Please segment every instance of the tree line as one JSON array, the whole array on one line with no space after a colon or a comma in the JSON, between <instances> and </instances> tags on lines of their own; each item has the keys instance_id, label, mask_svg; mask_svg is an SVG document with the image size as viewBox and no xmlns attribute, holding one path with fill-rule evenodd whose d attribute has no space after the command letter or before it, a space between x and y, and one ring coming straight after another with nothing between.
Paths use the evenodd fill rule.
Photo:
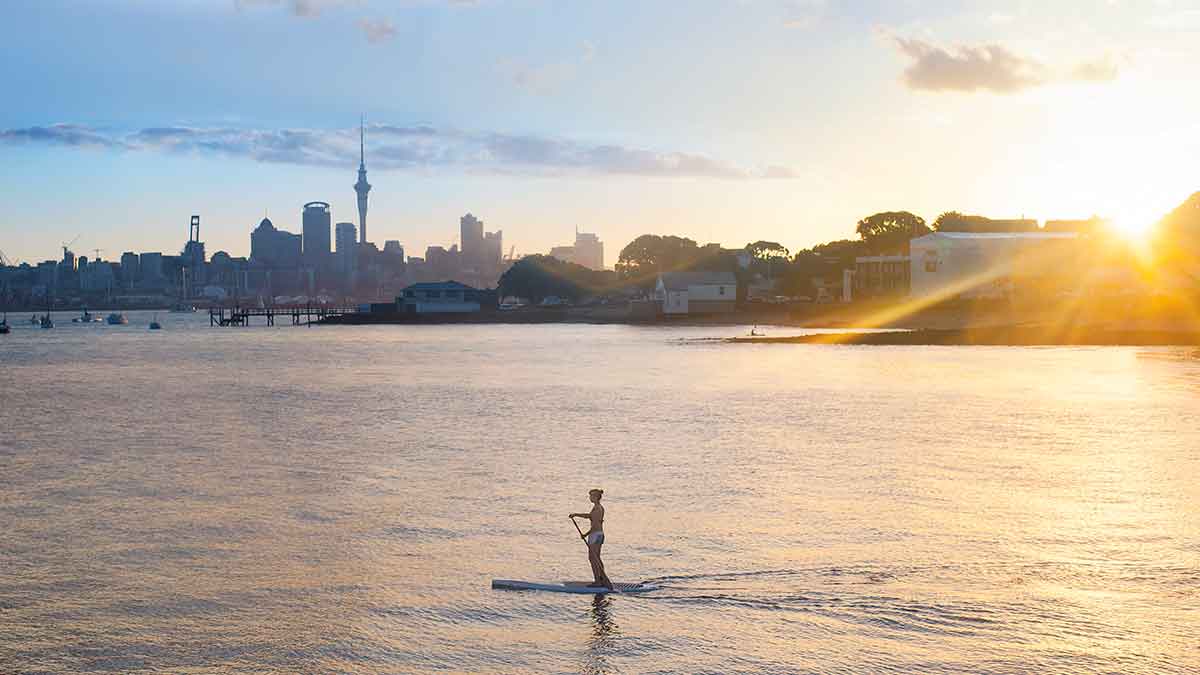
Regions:
<instances>
[{"instance_id":1,"label":"tree line","mask_svg":"<svg viewBox=\"0 0 1200 675\"><path fill-rule=\"evenodd\" d=\"M854 269L856 257L871 255L909 255L909 240L934 232L1006 232L1037 231L1036 220L998 220L952 211L941 213L931 224L909 211L885 211L859 219L854 227L858 238L828 242L792 253L779 242L758 240L739 250L724 249L718 244L701 245L686 236L643 234L621 249L614 271L598 271L543 255L528 256L519 260L499 279L502 294L538 300L554 295L574 301L609 293L650 292L660 274L672 271L728 271L738 278L740 295L748 281L758 277L775 280L777 293L790 296L809 295L814 278L838 279L844 269ZM1200 199L1199 191L1158 223L1159 240L1170 242L1165 248L1174 256L1200 262ZM749 255L749 267L743 267L738 255ZM1179 242L1191 242L1191 248ZM1103 222L1095 218L1090 223Z\"/></svg>"}]
</instances>

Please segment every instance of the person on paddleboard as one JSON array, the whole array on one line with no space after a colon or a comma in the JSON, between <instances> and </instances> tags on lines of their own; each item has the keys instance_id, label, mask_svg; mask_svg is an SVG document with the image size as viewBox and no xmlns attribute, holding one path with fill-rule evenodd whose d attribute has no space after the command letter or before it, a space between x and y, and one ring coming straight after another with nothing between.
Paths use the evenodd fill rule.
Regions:
<instances>
[{"instance_id":1,"label":"person on paddleboard","mask_svg":"<svg viewBox=\"0 0 1200 675\"><path fill-rule=\"evenodd\" d=\"M613 586L606 574L601 557L601 548L604 542L603 524L605 511L601 503L603 489L591 489L589 493L589 499L593 505L589 513L570 513L570 519L587 518L591 521L589 530L581 535L588 548L588 556L594 578L593 586L605 587L611 590Z\"/></svg>"}]
</instances>

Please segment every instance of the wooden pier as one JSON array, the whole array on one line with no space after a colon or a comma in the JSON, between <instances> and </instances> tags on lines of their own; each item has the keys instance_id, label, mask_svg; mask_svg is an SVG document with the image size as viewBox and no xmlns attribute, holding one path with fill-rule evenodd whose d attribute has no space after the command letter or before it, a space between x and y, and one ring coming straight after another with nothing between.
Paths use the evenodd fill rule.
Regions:
<instances>
[{"instance_id":1,"label":"wooden pier","mask_svg":"<svg viewBox=\"0 0 1200 675\"><path fill-rule=\"evenodd\" d=\"M311 325L315 322L329 317L358 312L357 308L320 305L316 306L254 307L210 308L210 326L249 326L253 317L263 317L267 326L275 326L277 317L289 317L293 326Z\"/></svg>"}]
</instances>

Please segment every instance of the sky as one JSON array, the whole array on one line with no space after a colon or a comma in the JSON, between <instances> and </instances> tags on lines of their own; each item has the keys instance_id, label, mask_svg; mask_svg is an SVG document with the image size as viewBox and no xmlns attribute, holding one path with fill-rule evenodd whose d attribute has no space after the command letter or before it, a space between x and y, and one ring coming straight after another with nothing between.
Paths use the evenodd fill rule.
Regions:
<instances>
[{"instance_id":1,"label":"sky","mask_svg":"<svg viewBox=\"0 0 1200 675\"><path fill-rule=\"evenodd\" d=\"M249 232L265 214L279 227L299 233L303 203L329 201L334 221L354 221L359 116L365 116L371 241L399 240L410 255L422 255L426 246L457 244L459 216L471 211L521 256L573 241L575 229L599 233L610 266L623 246L641 233L673 234L734 247L765 238L794 250L853 235L856 220L879 211L909 210L931 221L944 211L1039 219L1109 217L1134 234L1200 188L1200 95L1193 64L1200 63L1200 0L959 1L931 0L9 0L0 9L0 154L0 249L9 260L57 259L66 241L79 254L115 259L126 250L177 253L186 241L190 216L199 213L208 253L249 254Z\"/></svg>"}]
</instances>

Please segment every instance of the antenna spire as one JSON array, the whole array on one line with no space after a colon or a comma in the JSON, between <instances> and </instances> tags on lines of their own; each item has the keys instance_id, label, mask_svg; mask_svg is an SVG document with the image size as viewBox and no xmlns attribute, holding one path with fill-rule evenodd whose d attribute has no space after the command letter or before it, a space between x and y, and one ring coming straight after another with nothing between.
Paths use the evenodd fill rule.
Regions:
<instances>
[{"instance_id":1,"label":"antenna spire","mask_svg":"<svg viewBox=\"0 0 1200 675\"><path fill-rule=\"evenodd\" d=\"M360 115L360 167L365 167L365 116Z\"/></svg>"}]
</instances>

